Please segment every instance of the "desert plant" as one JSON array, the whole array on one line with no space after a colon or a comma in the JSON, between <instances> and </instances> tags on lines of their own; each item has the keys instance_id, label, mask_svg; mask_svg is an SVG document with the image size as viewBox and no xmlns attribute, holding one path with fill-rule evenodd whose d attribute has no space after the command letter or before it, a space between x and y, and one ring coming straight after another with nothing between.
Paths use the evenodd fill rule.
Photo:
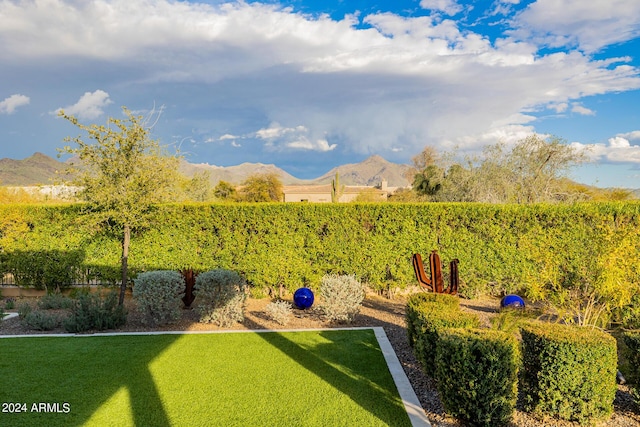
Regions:
<instances>
[{"instance_id":1,"label":"desert plant","mask_svg":"<svg viewBox=\"0 0 640 427\"><path fill-rule=\"evenodd\" d=\"M18 311L19 317L20 319L24 319L32 310L32 306L25 302L18 307Z\"/></svg>"},{"instance_id":2,"label":"desert plant","mask_svg":"<svg viewBox=\"0 0 640 427\"><path fill-rule=\"evenodd\" d=\"M265 311L268 317L277 323L281 325L286 325L290 320L292 316L292 308L291 303L282 300L278 300L270 303L265 307Z\"/></svg>"},{"instance_id":3,"label":"desert plant","mask_svg":"<svg viewBox=\"0 0 640 427\"><path fill-rule=\"evenodd\" d=\"M5 309L10 310L14 308L15 306L15 299L13 298L7 298L5 301Z\"/></svg>"},{"instance_id":4,"label":"desert plant","mask_svg":"<svg viewBox=\"0 0 640 427\"><path fill-rule=\"evenodd\" d=\"M39 299L37 305L39 309L46 310L70 309L73 303L72 299L65 296L59 293L51 293L47 294Z\"/></svg>"},{"instance_id":5,"label":"desert plant","mask_svg":"<svg viewBox=\"0 0 640 427\"><path fill-rule=\"evenodd\" d=\"M61 325L61 318L56 314L40 310L30 311L24 318L23 323L31 329L45 331L53 330Z\"/></svg>"},{"instance_id":6,"label":"desert plant","mask_svg":"<svg viewBox=\"0 0 640 427\"><path fill-rule=\"evenodd\" d=\"M364 287L354 275L340 275L330 274L322 277L320 289L320 293L322 297L322 302L321 306L328 320L350 323L359 311L365 295Z\"/></svg>"},{"instance_id":7,"label":"desert plant","mask_svg":"<svg viewBox=\"0 0 640 427\"><path fill-rule=\"evenodd\" d=\"M134 281L133 296L136 301L138 310L143 316L143 321L148 324L162 324L177 320L179 318L182 301L181 299L185 289L185 282L183 277L178 271L171 271L161 270L147 272L140 274Z\"/></svg>"},{"instance_id":8,"label":"desert plant","mask_svg":"<svg viewBox=\"0 0 640 427\"><path fill-rule=\"evenodd\" d=\"M104 299L98 294L90 294L82 295L73 303L71 315L63 322L65 330L69 332L81 332L89 330L98 330L113 329L123 325L126 321L126 313L123 306L119 305L116 292L110 292Z\"/></svg>"},{"instance_id":9,"label":"desert plant","mask_svg":"<svg viewBox=\"0 0 640 427\"><path fill-rule=\"evenodd\" d=\"M222 269L216 269L199 274L196 279L195 292L200 321L204 323L213 323L222 327L227 327L244 320L244 303L246 299L247 285L245 279L235 272L230 270Z\"/></svg>"}]
</instances>

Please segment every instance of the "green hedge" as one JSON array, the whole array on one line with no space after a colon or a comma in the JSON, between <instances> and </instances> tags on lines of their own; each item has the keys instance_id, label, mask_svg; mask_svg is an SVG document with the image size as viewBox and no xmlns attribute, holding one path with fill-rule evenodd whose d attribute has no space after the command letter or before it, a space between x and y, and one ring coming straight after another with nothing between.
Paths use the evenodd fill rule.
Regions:
<instances>
[{"instance_id":1,"label":"green hedge","mask_svg":"<svg viewBox=\"0 0 640 427\"><path fill-rule=\"evenodd\" d=\"M426 254L437 248L444 263L458 257L462 296L524 291L534 299L543 299L550 293L585 284L597 286L623 302L630 299L640 286L640 266L634 260L640 259L640 203L615 203L563 205L402 204L274 204L191 204L158 206L147 226L133 231L129 261L132 272L192 267L200 272L222 267L239 272L254 286L276 288L281 285L293 290L303 285L316 287L324 274L355 274L364 283L378 289L416 283L410 257L415 252ZM3 272L11 272L17 259L56 253L57 261L80 267L103 280L117 282L121 251L118 227L99 227L83 219L81 205L47 206L0 206L0 259ZM37 281L27 282L32 287Z\"/></svg>"},{"instance_id":2,"label":"green hedge","mask_svg":"<svg viewBox=\"0 0 640 427\"><path fill-rule=\"evenodd\" d=\"M637 331L628 331L623 336L623 340L628 350L626 355L631 372L630 380L636 384L636 388L640 388L640 331L636 330Z\"/></svg>"},{"instance_id":3,"label":"green hedge","mask_svg":"<svg viewBox=\"0 0 640 427\"><path fill-rule=\"evenodd\" d=\"M593 328L538 322L530 322L521 327L523 364L520 388L525 397L526 410L582 423L608 417L613 411L613 403L616 391L617 351L615 338L604 332Z\"/></svg>"},{"instance_id":4,"label":"green hedge","mask_svg":"<svg viewBox=\"0 0 640 427\"><path fill-rule=\"evenodd\" d=\"M448 295L423 293L412 295L408 301L406 311L407 328L409 341L418 360L427 374L434 378L436 367L436 353L439 340L439 332L446 328L478 328L480 323L478 317L469 313L462 312L459 307L458 297Z\"/></svg>"},{"instance_id":5,"label":"green hedge","mask_svg":"<svg viewBox=\"0 0 640 427\"><path fill-rule=\"evenodd\" d=\"M514 337L499 331L476 329L445 329L440 331L435 361L436 369L437 388L447 413L480 426L499 426L508 424L514 412L517 398L517 380L520 363L518 342Z\"/></svg>"},{"instance_id":6,"label":"green hedge","mask_svg":"<svg viewBox=\"0 0 640 427\"><path fill-rule=\"evenodd\" d=\"M405 321L407 329L408 340L411 347L415 347L417 336L423 322L420 318L424 310L429 308L424 306L435 303L443 307L443 309L459 311L459 298L451 295L428 292L422 292L410 295L407 301L405 313Z\"/></svg>"}]
</instances>

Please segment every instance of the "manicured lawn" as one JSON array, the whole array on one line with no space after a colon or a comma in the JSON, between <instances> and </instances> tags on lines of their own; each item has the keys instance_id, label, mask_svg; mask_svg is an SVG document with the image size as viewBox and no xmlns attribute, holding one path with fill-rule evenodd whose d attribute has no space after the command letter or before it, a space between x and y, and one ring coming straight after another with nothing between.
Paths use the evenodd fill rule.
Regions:
<instances>
[{"instance_id":1,"label":"manicured lawn","mask_svg":"<svg viewBox=\"0 0 640 427\"><path fill-rule=\"evenodd\" d=\"M3 404L18 403L27 413L0 412L0 425L25 426L41 425L54 426L88 425L109 426L213 426L410 426L409 421L372 329L348 331L324 331L170 335L9 338L0 339L0 400L4 410L15 409ZM34 412L33 404L49 404L48 412Z\"/></svg>"}]
</instances>

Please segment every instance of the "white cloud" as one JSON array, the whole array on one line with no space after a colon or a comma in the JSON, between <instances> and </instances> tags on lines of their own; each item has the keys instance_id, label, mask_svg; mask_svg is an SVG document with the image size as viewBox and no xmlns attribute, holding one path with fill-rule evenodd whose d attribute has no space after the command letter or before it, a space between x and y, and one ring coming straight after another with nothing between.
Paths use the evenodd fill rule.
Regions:
<instances>
[{"instance_id":1,"label":"white cloud","mask_svg":"<svg viewBox=\"0 0 640 427\"><path fill-rule=\"evenodd\" d=\"M573 103L572 106L571 111L578 114L583 115L594 116L596 113L592 110L586 107L585 107L579 103Z\"/></svg>"},{"instance_id":2,"label":"white cloud","mask_svg":"<svg viewBox=\"0 0 640 427\"><path fill-rule=\"evenodd\" d=\"M420 0L420 6L425 9L440 11L445 13L448 15L454 15L460 12L463 8L454 0Z\"/></svg>"},{"instance_id":3,"label":"white cloud","mask_svg":"<svg viewBox=\"0 0 640 427\"><path fill-rule=\"evenodd\" d=\"M323 139L315 140L317 141L313 142L303 137L294 141L286 143L286 147L287 146L291 148L308 150L324 152L334 150L337 146L337 144L329 144L327 140Z\"/></svg>"},{"instance_id":4,"label":"white cloud","mask_svg":"<svg viewBox=\"0 0 640 427\"><path fill-rule=\"evenodd\" d=\"M594 113L579 103L582 97L640 88L640 72L627 57L597 60L579 51L543 53L539 46L570 42L588 51L635 35L640 14L640 1L612 0L613 4L572 0L537 0L514 19L512 36L495 40L440 16L404 17L386 12L361 17L371 28L357 29L351 16L337 22L325 15L315 18L276 6L250 2L236 2L213 5L162 0L133 1L127 0L57 0L37 1L15 0L0 2L0 62L13 70L32 63L48 71L52 63L65 70L69 81L95 76L96 84L115 95L117 91L146 106L151 93L160 93L171 110L172 120L206 135L226 134L209 141L241 141L256 137L270 150L333 150L338 145L346 151L364 153L389 151L415 153L427 144L475 149L483 142L509 141L534 131L533 117L526 113L548 108L559 113L570 111L580 114ZM65 111L95 119L111 101L106 91L88 93ZM421 6L453 14L461 7L454 1L422 0ZM43 75L44 85L58 85L51 72ZM518 0L507 0L502 5L517 4ZM188 98L188 112L180 112ZM263 122L272 124L256 131Z\"/></svg>"},{"instance_id":5,"label":"white cloud","mask_svg":"<svg viewBox=\"0 0 640 427\"><path fill-rule=\"evenodd\" d=\"M85 92L75 104L57 110L56 113L61 110L64 110L66 114L76 116L80 119L85 119L89 120L96 119L104 113L103 108L112 103L112 102L109 98L109 94L101 90L97 90L93 92Z\"/></svg>"},{"instance_id":6,"label":"white cloud","mask_svg":"<svg viewBox=\"0 0 640 427\"><path fill-rule=\"evenodd\" d=\"M626 41L638 37L640 33L640 2L633 0L618 0L596 1L572 0L538 0L528 5L518 16L512 25L517 29L512 33L522 40L533 36L539 43L553 47L576 46L587 52L596 52L609 45Z\"/></svg>"},{"instance_id":7,"label":"white cloud","mask_svg":"<svg viewBox=\"0 0 640 427\"><path fill-rule=\"evenodd\" d=\"M6 98L0 102L0 114L10 114L14 113L17 108L26 105L30 104L30 98L24 95L19 94L15 94Z\"/></svg>"},{"instance_id":8,"label":"white cloud","mask_svg":"<svg viewBox=\"0 0 640 427\"><path fill-rule=\"evenodd\" d=\"M313 139L309 139L309 131L305 126L289 127L283 127L278 123L274 122L269 127L258 130L255 134L256 138L267 140L266 145L271 148L281 150L284 148L298 149L323 152L330 151L336 148L337 144L330 144L325 138Z\"/></svg>"},{"instance_id":9,"label":"white cloud","mask_svg":"<svg viewBox=\"0 0 640 427\"><path fill-rule=\"evenodd\" d=\"M633 131L633 132L617 135L608 139L607 143L588 144L584 144L577 142L570 144L579 150L583 150L595 161L609 163L625 163L640 164L640 131ZM632 144L631 141L637 141L636 145Z\"/></svg>"},{"instance_id":10,"label":"white cloud","mask_svg":"<svg viewBox=\"0 0 640 427\"><path fill-rule=\"evenodd\" d=\"M626 139L630 141L636 141L640 146L640 130L636 130L638 131L634 131L626 133L621 133L616 136L621 137Z\"/></svg>"}]
</instances>

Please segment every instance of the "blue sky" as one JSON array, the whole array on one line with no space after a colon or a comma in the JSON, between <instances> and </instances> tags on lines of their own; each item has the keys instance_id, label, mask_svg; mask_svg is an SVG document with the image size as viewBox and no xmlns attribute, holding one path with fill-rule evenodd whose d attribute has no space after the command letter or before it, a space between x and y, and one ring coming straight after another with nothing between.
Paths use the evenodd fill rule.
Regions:
<instances>
[{"instance_id":1,"label":"blue sky","mask_svg":"<svg viewBox=\"0 0 640 427\"><path fill-rule=\"evenodd\" d=\"M407 163L427 145L465 155L479 154L486 145L501 142L511 144L531 134L554 135L588 154L592 162L573 171L572 178L590 185L640 188L640 2L636 0L471 0L325 0L256 1L0 0L0 157L22 159L38 151L54 157L65 136L78 136L78 130L55 114L61 107L85 123L104 123L109 116L120 117L122 105L146 117L155 112L152 134L164 144L178 147L189 162L225 166L249 162L273 163L300 178L316 178L337 165L358 162L376 153L397 163Z\"/></svg>"}]
</instances>

